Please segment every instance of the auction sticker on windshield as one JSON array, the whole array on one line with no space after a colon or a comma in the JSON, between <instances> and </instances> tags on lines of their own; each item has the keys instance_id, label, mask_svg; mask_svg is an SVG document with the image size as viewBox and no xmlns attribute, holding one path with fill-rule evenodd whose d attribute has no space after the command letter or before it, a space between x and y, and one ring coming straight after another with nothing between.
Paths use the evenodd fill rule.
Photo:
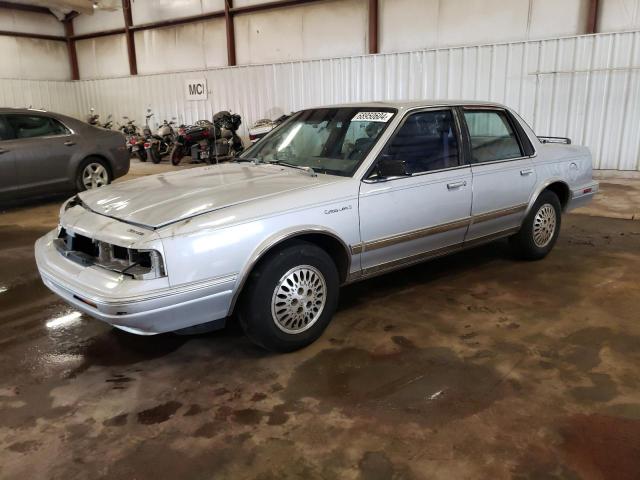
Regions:
<instances>
[{"instance_id":1,"label":"auction sticker on windshield","mask_svg":"<svg viewBox=\"0 0 640 480\"><path fill-rule=\"evenodd\" d=\"M352 121L360 121L379 122L386 123L393 116L393 112L358 112L352 119Z\"/></svg>"}]
</instances>

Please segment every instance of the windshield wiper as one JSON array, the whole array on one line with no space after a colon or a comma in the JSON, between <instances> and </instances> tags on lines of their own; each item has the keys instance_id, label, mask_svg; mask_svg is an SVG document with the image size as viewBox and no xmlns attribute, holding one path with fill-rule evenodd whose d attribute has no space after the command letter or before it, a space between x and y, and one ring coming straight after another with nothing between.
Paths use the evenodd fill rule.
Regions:
<instances>
[{"instance_id":1,"label":"windshield wiper","mask_svg":"<svg viewBox=\"0 0 640 480\"><path fill-rule=\"evenodd\" d=\"M317 176L316 172L315 171L312 167L308 166L301 166L277 160L276 161L272 161L267 163L278 165L289 167L304 171L313 177Z\"/></svg>"},{"instance_id":2,"label":"windshield wiper","mask_svg":"<svg viewBox=\"0 0 640 480\"><path fill-rule=\"evenodd\" d=\"M248 162L257 164L262 162L260 159L251 157L238 157L234 160L237 162Z\"/></svg>"}]
</instances>

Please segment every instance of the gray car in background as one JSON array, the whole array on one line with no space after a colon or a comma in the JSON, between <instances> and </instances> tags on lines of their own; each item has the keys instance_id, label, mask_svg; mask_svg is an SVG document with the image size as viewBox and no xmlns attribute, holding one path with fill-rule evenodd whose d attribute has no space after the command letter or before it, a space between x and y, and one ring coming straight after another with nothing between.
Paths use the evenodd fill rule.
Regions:
<instances>
[{"instance_id":1,"label":"gray car in background","mask_svg":"<svg viewBox=\"0 0 640 480\"><path fill-rule=\"evenodd\" d=\"M67 116L41 110L26 109L0 108L0 201L7 202L20 199L73 191L81 191L105 185L128 172L130 162L123 135L118 132L97 128Z\"/></svg>"}]
</instances>

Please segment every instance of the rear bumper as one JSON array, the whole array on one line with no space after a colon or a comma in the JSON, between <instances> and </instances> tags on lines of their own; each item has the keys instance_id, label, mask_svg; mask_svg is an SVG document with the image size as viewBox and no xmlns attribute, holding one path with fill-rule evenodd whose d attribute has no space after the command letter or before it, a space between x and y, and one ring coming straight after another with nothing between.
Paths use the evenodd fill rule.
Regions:
<instances>
[{"instance_id":1,"label":"rear bumper","mask_svg":"<svg viewBox=\"0 0 640 480\"><path fill-rule=\"evenodd\" d=\"M61 255L53 245L55 231L37 240L35 247L36 262L44 284L55 293L78 310L94 318L135 334L150 335L172 331L214 321L219 322L219 328L224 326L236 279L235 274L177 287L166 287L140 292L140 286L146 280L136 280L94 266L86 267L77 264Z\"/></svg>"},{"instance_id":2,"label":"rear bumper","mask_svg":"<svg viewBox=\"0 0 640 480\"><path fill-rule=\"evenodd\" d=\"M567 210L570 210L584 206L590 202L599 190L599 182L593 181L589 183L576 188L571 189L571 197L569 202L567 206Z\"/></svg>"}]
</instances>

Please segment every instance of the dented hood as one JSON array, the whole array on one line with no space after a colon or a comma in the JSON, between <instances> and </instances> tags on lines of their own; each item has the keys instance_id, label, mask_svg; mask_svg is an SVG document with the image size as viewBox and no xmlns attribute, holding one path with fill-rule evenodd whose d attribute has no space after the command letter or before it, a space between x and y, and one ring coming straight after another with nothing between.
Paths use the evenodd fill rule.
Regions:
<instances>
[{"instance_id":1,"label":"dented hood","mask_svg":"<svg viewBox=\"0 0 640 480\"><path fill-rule=\"evenodd\" d=\"M274 165L256 165L249 163L231 163L197 168L148 176L138 179L115 184L81 193L80 197L85 207L96 213L134 224L152 228L157 228L201 214L244 203L327 182L326 175L314 177L303 171Z\"/></svg>"}]
</instances>

